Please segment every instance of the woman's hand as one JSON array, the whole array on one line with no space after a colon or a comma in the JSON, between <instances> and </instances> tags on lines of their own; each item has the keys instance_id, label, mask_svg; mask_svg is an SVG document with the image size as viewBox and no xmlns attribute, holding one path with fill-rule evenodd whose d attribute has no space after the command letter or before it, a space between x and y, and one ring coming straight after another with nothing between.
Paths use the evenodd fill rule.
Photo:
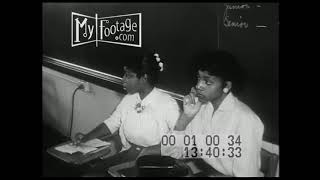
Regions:
<instances>
[{"instance_id":1,"label":"woman's hand","mask_svg":"<svg viewBox=\"0 0 320 180\"><path fill-rule=\"evenodd\" d=\"M193 86L189 94L183 98L183 112L187 117L192 118L199 112L202 102L198 101L198 97L196 97L196 91L194 87Z\"/></svg>"},{"instance_id":2,"label":"woman's hand","mask_svg":"<svg viewBox=\"0 0 320 180\"><path fill-rule=\"evenodd\" d=\"M175 126L175 130L180 131L184 131L187 126L192 120L199 111L201 107L202 104L199 100L198 102L198 97L196 97L196 91L194 87L191 90L190 94L184 97L183 102L183 111Z\"/></svg>"},{"instance_id":3,"label":"woman's hand","mask_svg":"<svg viewBox=\"0 0 320 180\"><path fill-rule=\"evenodd\" d=\"M72 144L76 146L79 146L82 142L83 144L83 137L86 136L82 133L77 133L74 137Z\"/></svg>"}]
</instances>

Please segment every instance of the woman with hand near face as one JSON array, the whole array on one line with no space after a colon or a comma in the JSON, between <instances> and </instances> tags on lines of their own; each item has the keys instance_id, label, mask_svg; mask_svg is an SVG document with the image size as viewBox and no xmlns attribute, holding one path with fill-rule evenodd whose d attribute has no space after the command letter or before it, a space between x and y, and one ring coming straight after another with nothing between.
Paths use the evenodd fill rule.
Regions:
<instances>
[{"instance_id":1,"label":"woman with hand near face","mask_svg":"<svg viewBox=\"0 0 320 180\"><path fill-rule=\"evenodd\" d=\"M241 70L234 57L230 53L223 51L217 51L213 53L204 53L198 57L199 64L197 73L198 81L196 86L192 88L190 94L184 97L183 111L175 127L174 133L179 134L202 135L210 135L214 134L221 135L228 135L236 134L241 136L241 157L237 158L230 158L226 157L218 158L203 158L204 161L219 172L227 176L261 176L260 168L261 164L260 157L260 153L264 129L264 125L256 114L245 104L238 99L233 93L238 91L242 81L242 75ZM168 155L180 159L183 155L182 149L178 147L164 148L161 155Z\"/></svg>"}]
</instances>

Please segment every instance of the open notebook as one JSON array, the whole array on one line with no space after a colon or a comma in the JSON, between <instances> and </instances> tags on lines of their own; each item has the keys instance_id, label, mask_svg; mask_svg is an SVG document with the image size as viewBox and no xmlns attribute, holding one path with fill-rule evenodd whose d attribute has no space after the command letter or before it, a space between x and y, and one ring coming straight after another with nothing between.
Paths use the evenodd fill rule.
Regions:
<instances>
[{"instance_id":1,"label":"open notebook","mask_svg":"<svg viewBox=\"0 0 320 180\"><path fill-rule=\"evenodd\" d=\"M103 148L98 149L98 148L103 146L106 148L110 146L112 144L109 142L103 141L99 139L93 139L84 143L82 143L78 146L71 145L73 144L71 143L65 144L61 146L55 147L55 149L61 152L72 154L78 152L80 152L84 154L91 152L93 152L97 150L102 150Z\"/></svg>"}]
</instances>

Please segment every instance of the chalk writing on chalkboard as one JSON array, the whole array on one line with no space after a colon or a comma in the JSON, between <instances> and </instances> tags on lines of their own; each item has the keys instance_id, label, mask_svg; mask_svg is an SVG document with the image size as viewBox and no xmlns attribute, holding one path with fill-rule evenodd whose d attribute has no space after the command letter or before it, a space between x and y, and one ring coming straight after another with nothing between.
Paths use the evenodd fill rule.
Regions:
<instances>
[{"instance_id":1,"label":"chalk writing on chalkboard","mask_svg":"<svg viewBox=\"0 0 320 180\"><path fill-rule=\"evenodd\" d=\"M225 8L224 12L223 21L224 26L228 28L248 28L249 26L248 22L244 21L242 21L242 16L240 16L240 21L231 20L229 17L228 10L230 11L230 10L234 11L235 10L246 10L250 9L250 6L248 4L236 5L224 4Z\"/></svg>"}]
</instances>

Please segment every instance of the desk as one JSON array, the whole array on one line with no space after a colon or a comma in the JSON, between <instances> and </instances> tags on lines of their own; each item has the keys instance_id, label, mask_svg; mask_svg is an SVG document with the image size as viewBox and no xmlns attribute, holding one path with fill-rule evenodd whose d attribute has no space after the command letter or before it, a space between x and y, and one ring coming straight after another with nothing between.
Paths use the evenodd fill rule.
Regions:
<instances>
[{"instance_id":1,"label":"desk","mask_svg":"<svg viewBox=\"0 0 320 180\"><path fill-rule=\"evenodd\" d=\"M55 160L58 160L58 162L54 162L54 164L58 164L57 169L67 169L67 171L76 171L76 174L72 173L71 176L92 176L89 174L94 174L93 176L97 175L98 176L107 176L107 169L112 166L125 162L134 160L138 156L140 152L132 148L127 151L119 153L122 146L119 135L114 135L107 137L99 138L99 139L110 142L111 144L110 148L111 152L106 155L105 154L107 150L103 150L93 154L88 154L84 155L80 152L78 153L70 154L61 152L54 149L55 147L66 144L71 142L70 141L62 143L48 149L47 153L54 157ZM98 157L104 156L102 159Z\"/></svg>"},{"instance_id":2,"label":"desk","mask_svg":"<svg viewBox=\"0 0 320 180\"><path fill-rule=\"evenodd\" d=\"M116 142L109 137L102 137L104 138L99 138L99 139L107 141L111 143L111 146L96 153L88 153L84 155L80 152L78 152L71 154L61 152L55 149L55 147L70 143L72 141L65 142L57 145L48 149L47 152L51 155L65 162L75 165L81 165L103 156L104 159L112 156L116 154L117 154L118 151L116 147Z\"/></svg>"},{"instance_id":3,"label":"desk","mask_svg":"<svg viewBox=\"0 0 320 180\"><path fill-rule=\"evenodd\" d=\"M111 151L102 161L99 157L105 154L107 152L103 150L97 153L85 155L82 155L82 153L75 153L71 155L67 153L63 153L58 151L53 148L57 146L55 146L48 149L47 152L58 159L63 161L69 164L76 165L79 169L81 165L85 165L83 172L84 172L85 177L87 172L90 174L90 172L99 172L97 176L103 176L107 175L107 171L110 176L121 177L121 169L130 169L127 173L127 177L136 177L138 174L137 168L135 166L135 158L140 152L133 150L126 152L118 153L120 149L119 143L113 138L108 137L106 138L99 138L99 139L107 141L111 143L110 149ZM199 167L199 163L194 163L194 160L184 160L180 162L185 163L188 167L188 174L184 177L205 176L209 176L209 174L203 174L203 168L201 164ZM57 145L60 146L71 141ZM87 175L90 176L94 176L96 175Z\"/></svg>"},{"instance_id":4,"label":"desk","mask_svg":"<svg viewBox=\"0 0 320 180\"><path fill-rule=\"evenodd\" d=\"M111 176L116 177L137 177L139 172L139 170L136 164L136 160L128 162L127 162L110 167L107 171ZM192 176L192 172L190 168L185 164L181 163L183 162L181 160L180 163L176 163L183 169L181 169L178 171L175 170L175 176L173 176L169 175L169 176L174 177L190 177ZM158 169L155 173L156 173L157 176L159 173ZM152 174L154 174L154 171L152 171ZM150 172L149 175L146 175L150 177Z\"/></svg>"},{"instance_id":5,"label":"desk","mask_svg":"<svg viewBox=\"0 0 320 180\"><path fill-rule=\"evenodd\" d=\"M178 160L177 162L181 167L185 167L188 171L188 173L179 177L224 177L226 176L222 174L210 166L206 164L202 164L205 163L200 159L186 159L182 160ZM130 161L113 166L106 170L111 176L116 177L137 177L138 175L138 169L136 165L136 161ZM175 176L178 177L180 176Z\"/></svg>"}]
</instances>

